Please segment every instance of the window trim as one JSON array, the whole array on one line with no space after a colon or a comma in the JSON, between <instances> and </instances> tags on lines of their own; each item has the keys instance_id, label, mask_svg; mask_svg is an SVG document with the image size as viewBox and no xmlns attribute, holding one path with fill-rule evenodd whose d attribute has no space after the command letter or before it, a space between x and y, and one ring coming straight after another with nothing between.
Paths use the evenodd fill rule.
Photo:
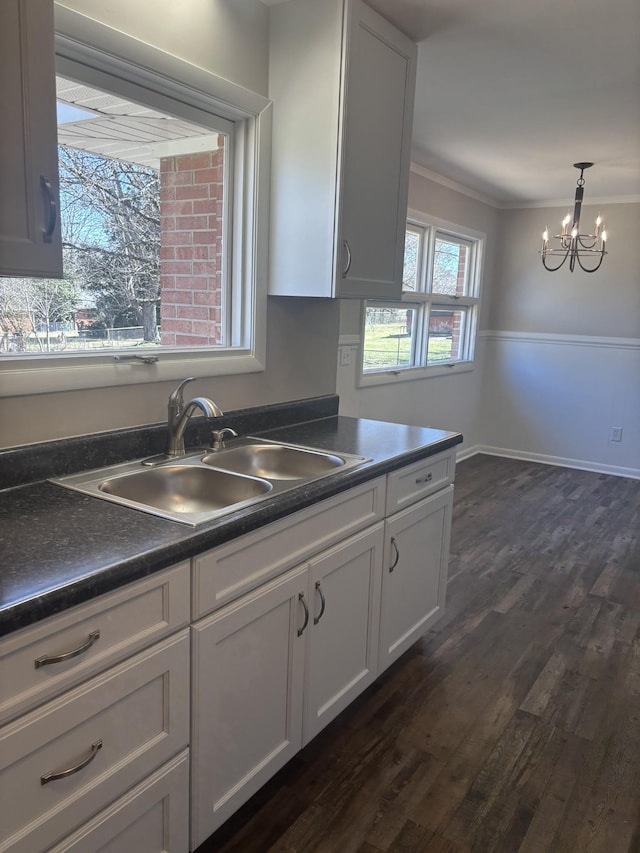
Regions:
<instances>
[{"instance_id":1,"label":"window trim","mask_svg":"<svg viewBox=\"0 0 640 853\"><path fill-rule=\"evenodd\" d=\"M158 352L159 361L149 365L137 360L114 360L114 354L34 355L24 358L0 359L0 397L178 380L188 375L196 378L264 371L266 356L266 315L270 157L272 103L266 98L73 11L56 6L56 71L66 76L79 76L91 85L115 84L120 95L144 102L163 110L170 99L185 105L185 118L209 114L235 123L235 166L241 176L242 193L235 193L232 214L234 232L241 235L231 248L233 276L232 335L240 344L232 349L181 350Z\"/></svg>"},{"instance_id":2,"label":"window trim","mask_svg":"<svg viewBox=\"0 0 640 853\"><path fill-rule=\"evenodd\" d=\"M418 276L429 277L432 271L424 266L432 253L437 233L441 233L472 244L471 258L473 271L474 295L455 297L423 291L403 291L401 299L388 302L389 306L415 305L463 307L474 308L470 313L464 331L464 353L469 357L430 365L426 364L427 338L416 341L415 347L424 357L424 363L408 366L365 372L363 367L366 313L367 304L384 305L382 299L362 301L358 373L357 378L357 387L364 387L470 372L474 370L483 275L486 234L415 210L408 210L406 228L428 229L429 249L423 252L419 264ZM423 322L428 324L428 315Z\"/></svg>"}]
</instances>

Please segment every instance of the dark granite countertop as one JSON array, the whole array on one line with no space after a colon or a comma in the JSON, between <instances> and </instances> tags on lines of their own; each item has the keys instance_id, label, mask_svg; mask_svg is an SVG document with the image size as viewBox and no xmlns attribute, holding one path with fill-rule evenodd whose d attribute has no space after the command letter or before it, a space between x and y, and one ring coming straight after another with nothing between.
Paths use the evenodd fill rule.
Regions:
<instances>
[{"instance_id":1,"label":"dark granite countertop","mask_svg":"<svg viewBox=\"0 0 640 853\"><path fill-rule=\"evenodd\" d=\"M261 432L266 437L313 447L365 456L372 460L348 472L339 472L195 528L61 488L44 480L0 491L0 635L4 635L204 551L356 485L459 444L463 437L459 433L337 416L331 416Z\"/></svg>"}]
</instances>

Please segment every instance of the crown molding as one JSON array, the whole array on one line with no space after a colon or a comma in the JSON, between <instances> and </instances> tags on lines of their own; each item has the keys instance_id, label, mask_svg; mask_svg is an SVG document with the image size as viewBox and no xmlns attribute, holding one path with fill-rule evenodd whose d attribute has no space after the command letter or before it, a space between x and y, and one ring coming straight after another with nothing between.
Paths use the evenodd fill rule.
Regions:
<instances>
[{"instance_id":1,"label":"crown molding","mask_svg":"<svg viewBox=\"0 0 640 853\"><path fill-rule=\"evenodd\" d=\"M452 179L448 178L422 166L412 161L411 166L411 172L499 210L546 208L563 208L572 205L572 200L567 197L560 199L551 199L536 201L500 201L492 197L470 188ZM616 196L590 197L585 203L585 207L590 206L621 204L635 204L640 203L640 195Z\"/></svg>"},{"instance_id":2,"label":"crown molding","mask_svg":"<svg viewBox=\"0 0 640 853\"><path fill-rule=\"evenodd\" d=\"M506 202L498 206L504 209L542 208L555 207L565 208L573 206L573 200L568 196L563 199L554 199L537 201L521 202ZM640 203L640 195L630 195L626 196L617 196L589 197L584 203L584 207L603 205L622 204L633 204Z\"/></svg>"},{"instance_id":3,"label":"crown molding","mask_svg":"<svg viewBox=\"0 0 640 853\"><path fill-rule=\"evenodd\" d=\"M494 198L474 190L458 182L430 170L414 162L411 162L411 172L481 202L489 206L496 208L501 207L501 203Z\"/></svg>"}]
</instances>

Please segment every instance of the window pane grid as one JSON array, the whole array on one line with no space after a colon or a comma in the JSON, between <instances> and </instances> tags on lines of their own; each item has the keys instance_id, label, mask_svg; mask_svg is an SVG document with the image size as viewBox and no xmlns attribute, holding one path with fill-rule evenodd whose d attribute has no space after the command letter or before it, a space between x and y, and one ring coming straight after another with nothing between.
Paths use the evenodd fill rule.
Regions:
<instances>
[{"instance_id":1,"label":"window pane grid","mask_svg":"<svg viewBox=\"0 0 640 853\"><path fill-rule=\"evenodd\" d=\"M362 371L366 374L412 372L444 365L472 360L478 298L478 257L477 242L431 226L411 223L407 226L405 247L402 303L367 303L365 310Z\"/></svg>"},{"instance_id":2,"label":"window pane grid","mask_svg":"<svg viewBox=\"0 0 640 853\"><path fill-rule=\"evenodd\" d=\"M368 305L366 309L364 338L363 343L363 371L398 370L416 366L416 343L420 329L420 306L395 305Z\"/></svg>"},{"instance_id":3,"label":"window pane grid","mask_svg":"<svg viewBox=\"0 0 640 853\"><path fill-rule=\"evenodd\" d=\"M427 360L428 365L447 362L460 361L464 359L467 321L468 315L466 310L447 306L434 304L431 308L429 314Z\"/></svg>"},{"instance_id":4,"label":"window pane grid","mask_svg":"<svg viewBox=\"0 0 640 853\"><path fill-rule=\"evenodd\" d=\"M402 287L403 291L415 292L419 289L420 279L420 262L422 255L422 241L423 235L421 230L415 229L408 229L406 233L404 255L403 278Z\"/></svg>"}]
</instances>

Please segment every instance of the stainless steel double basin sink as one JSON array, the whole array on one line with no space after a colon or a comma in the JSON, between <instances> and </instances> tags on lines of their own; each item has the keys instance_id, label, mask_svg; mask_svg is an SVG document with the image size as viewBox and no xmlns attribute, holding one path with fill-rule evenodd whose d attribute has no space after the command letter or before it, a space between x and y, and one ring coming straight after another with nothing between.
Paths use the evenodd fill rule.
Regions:
<instances>
[{"instance_id":1,"label":"stainless steel double basin sink","mask_svg":"<svg viewBox=\"0 0 640 853\"><path fill-rule=\"evenodd\" d=\"M144 466L144 459L57 478L50 481L70 489L192 526L204 523L292 488L362 464L367 459L352 454L336 453L249 437L235 440L220 450L196 450L182 457L149 467Z\"/></svg>"}]
</instances>

